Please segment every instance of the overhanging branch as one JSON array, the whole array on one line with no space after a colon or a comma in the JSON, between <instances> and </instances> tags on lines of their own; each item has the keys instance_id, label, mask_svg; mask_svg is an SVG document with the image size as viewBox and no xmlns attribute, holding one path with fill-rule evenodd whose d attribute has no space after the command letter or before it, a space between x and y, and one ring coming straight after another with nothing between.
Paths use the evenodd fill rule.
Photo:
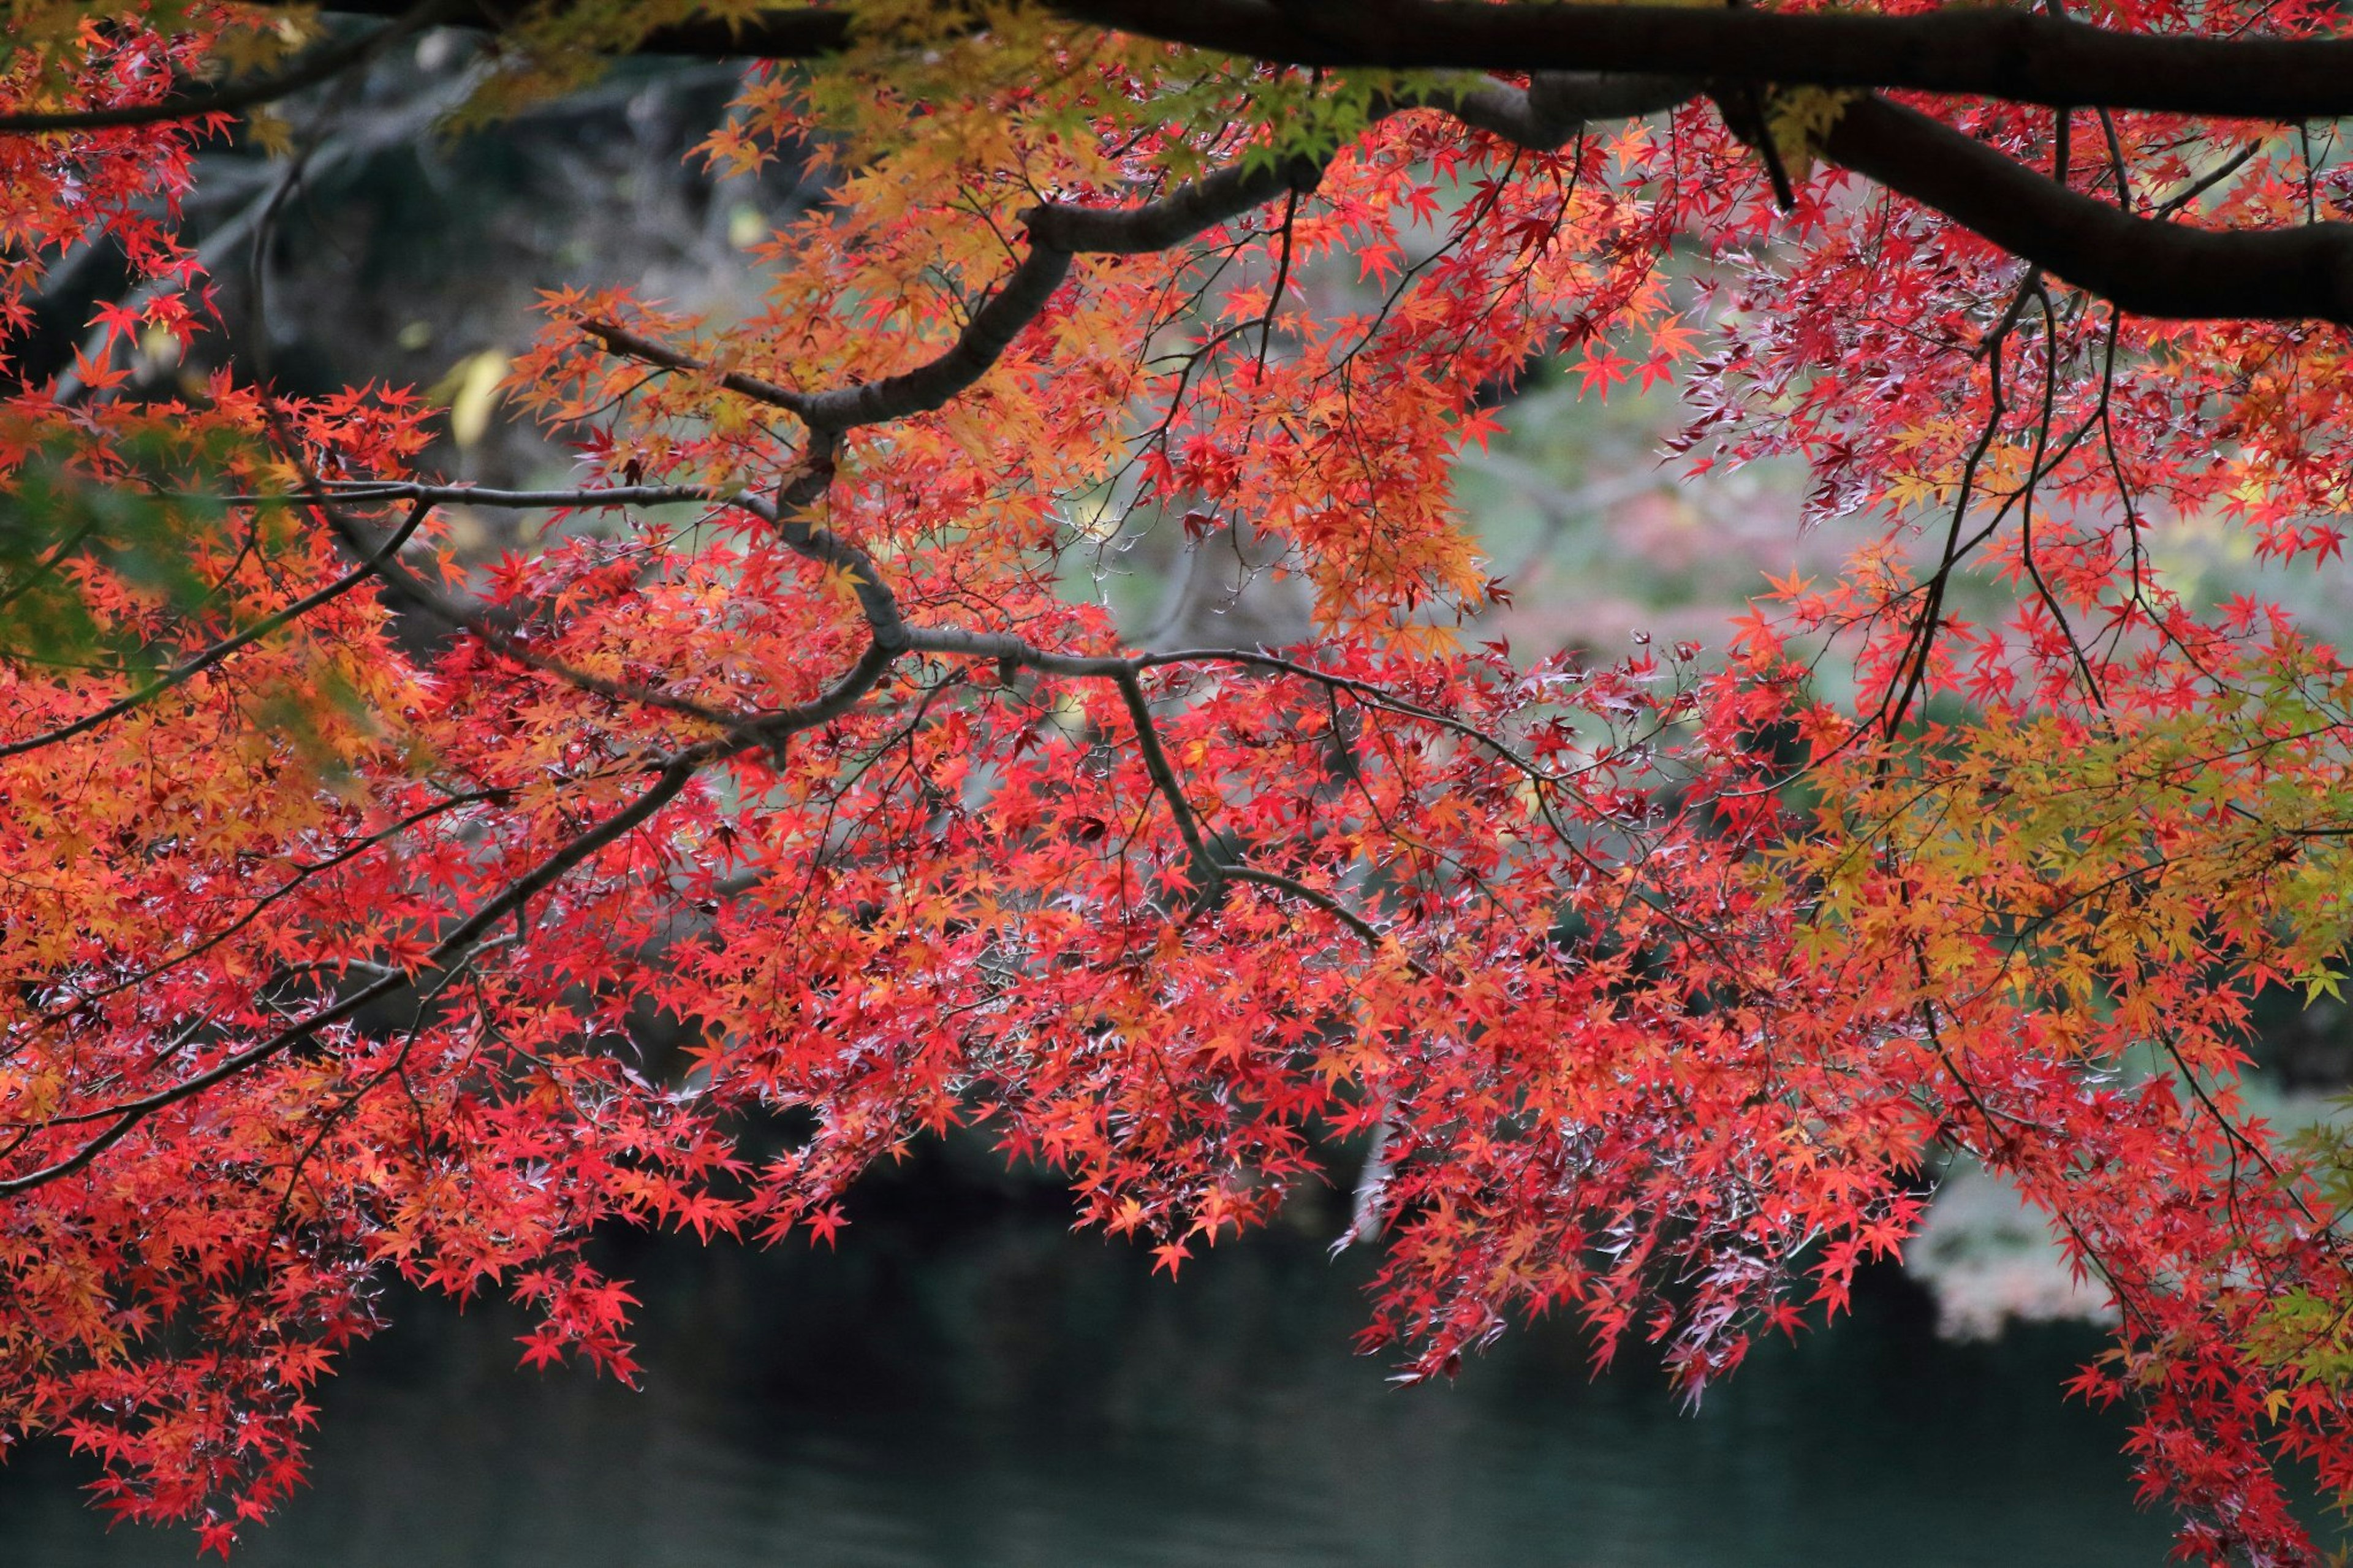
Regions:
<instances>
[{"instance_id":1,"label":"overhanging branch","mask_svg":"<svg viewBox=\"0 0 2353 1568\"><path fill-rule=\"evenodd\" d=\"M1905 16L1651 5L1468 3L1464 0L1367 0L1310 5L1260 0L1053 0L1053 9L1073 20L1264 60L1305 66L1620 74L1947 93L2058 106L2153 110L2282 121L2353 116L2353 40L2133 35L2020 8L1963 7ZM849 40L851 14L836 6L772 8L739 24L700 20L657 30L637 47L640 53L801 59L839 52ZM500 0L459 0L460 19L498 31L523 9ZM397 13L399 0L334 0L331 9L376 15Z\"/></svg>"},{"instance_id":2,"label":"overhanging branch","mask_svg":"<svg viewBox=\"0 0 2353 1568\"><path fill-rule=\"evenodd\" d=\"M1306 66L1553 73L1843 87L1973 96L2052 106L2152 110L2280 121L2353 116L2353 38L2224 37L2123 33L2042 13L1968 6L1909 16L1736 9L1414 0L1306 7L1254 0L1054 0L1054 9L1071 20L1268 61ZM632 47L647 55L808 59L839 52L851 41L853 16L847 9L819 5L771 9L740 22L708 17L654 29ZM345 57L346 45L270 78L133 109L20 115L0 120L0 132L87 130L254 107L340 73L386 41L380 37ZM453 0L432 7L433 20L501 33L516 26L527 9L505 0ZM417 14L399 0L334 0L334 12L408 18Z\"/></svg>"},{"instance_id":3,"label":"overhanging branch","mask_svg":"<svg viewBox=\"0 0 2353 1568\"><path fill-rule=\"evenodd\" d=\"M2130 35L2023 9L1962 7L1907 16L1647 5L1463 3L1460 0L1377 0L1353 5L1284 5L1267 0L1058 0L1065 15L1124 31L1290 65L1523 72L1607 72L1970 95L2059 107L2081 106L2278 120L2336 118L2353 113L2353 40Z\"/></svg>"},{"instance_id":4,"label":"overhanging branch","mask_svg":"<svg viewBox=\"0 0 2353 1568\"><path fill-rule=\"evenodd\" d=\"M2353 326L2353 225L2332 222L2257 231L2220 231L2126 215L2105 203L2075 192L1930 117L1874 97L1848 104L1823 142L1824 155L1890 189L1936 210L2020 257L2135 315L2178 320L2320 320Z\"/></svg>"}]
</instances>

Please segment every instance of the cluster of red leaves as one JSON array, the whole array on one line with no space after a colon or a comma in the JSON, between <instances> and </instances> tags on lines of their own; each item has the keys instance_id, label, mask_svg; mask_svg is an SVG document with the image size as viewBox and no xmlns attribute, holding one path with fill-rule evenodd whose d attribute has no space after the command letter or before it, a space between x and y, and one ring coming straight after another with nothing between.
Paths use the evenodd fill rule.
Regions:
<instances>
[{"instance_id":1,"label":"cluster of red leaves","mask_svg":"<svg viewBox=\"0 0 2353 1568\"><path fill-rule=\"evenodd\" d=\"M84 250L117 250L141 290L135 308L101 310L110 332L164 331L183 340L206 307L203 279L192 253L175 238L180 202L191 185L193 150L228 127L231 116L213 114L153 123L132 123L62 135L0 135L0 371L7 368L6 345L31 323L27 297L40 289L56 265L78 265ZM10 14L11 47L0 74L0 114L102 112L147 109L167 99L221 49L269 39L269 16L251 6L199 2L192 5L102 16L69 5L20 6ZM122 373L87 362L78 367L85 382L109 385Z\"/></svg>"},{"instance_id":2,"label":"cluster of red leaves","mask_svg":"<svg viewBox=\"0 0 2353 1568\"><path fill-rule=\"evenodd\" d=\"M2182 1509L2189 1553L2279 1563L2309 1554L2271 1467L2283 1455L2353 1482L2343 1321L2353 1298L2326 1184L2238 1104L2249 998L2266 984L2327 984L2342 941L2348 674L2275 615L2186 605L2158 580L2142 531L2161 518L2221 510L2274 556L2327 558L2347 441L2340 335L2292 326L2159 328L2127 321L1922 214L1824 176L1778 216L1751 155L1699 108L1535 151L1337 86L1014 19L907 61L855 56L815 101L766 81L709 151L739 164L839 120L851 140L832 200L774 237L768 309L720 330L620 297L559 296L514 394L579 442L586 476L536 549L471 574L433 547L432 491L404 488L424 414L399 395L291 402L222 375L199 401L137 408L21 389L0 416L0 461L16 485L139 497L177 547L170 592L141 552L65 542L25 572L70 583L89 658L0 660L0 1439L55 1430L103 1458L108 1507L227 1538L296 1481L311 1384L378 1319L387 1283L508 1293L539 1313L526 1361L578 1356L628 1376L627 1292L582 1260L600 1223L832 1240L857 1174L916 1138L964 1124L1071 1177L1083 1219L1148 1241L1171 1270L1366 1144L1361 1237L1386 1233L1367 1340L1436 1374L1525 1311L1579 1313L1605 1360L1634 1334L1694 1394L1905 1243L1933 1158L1961 1151L2015 1180L2122 1310L2119 1346L2082 1391L2136 1402L2144 1482ZM1761 602L1721 662L1463 652L1453 628L1489 588L1448 493L1448 459L1492 426L1482 395L1558 353L1593 390L1686 372L1706 461L1802 454L1821 516L1873 520L1848 573ZM1316 637L1297 647L1136 651L1066 585L1161 513L1191 534L1247 526L1311 589ZM11 310L59 247L100 226L150 274L192 282L169 232L194 126L6 141ZM1034 203L1102 212L1305 155L1337 154L1265 200L1152 246L1080 252L1007 334L987 312L1019 286ZM140 101L216 41L196 13L157 33L118 23L78 34L65 102ZM2228 143L2215 128L2125 116L2111 163L2076 149L2070 179L2161 204ZM2274 136L2200 197L2215 221L2281 223L2348 190ZM414 653L352 556L421 523L375 574L451 635ZM2021 156L2051 147L2050 117L1978 108L1964 123ZM1964 573L2005 585L2007 610L1982 626L1947 612ZM614 488L658 510L591 533L564 524ZM1808 673L1826 647L1852 662L1855 705L1824 702ZM2158 5L2119 24L2192 26ZM1674 274L1679 235L1711 259Z\"/></svg>"}]
</instances>

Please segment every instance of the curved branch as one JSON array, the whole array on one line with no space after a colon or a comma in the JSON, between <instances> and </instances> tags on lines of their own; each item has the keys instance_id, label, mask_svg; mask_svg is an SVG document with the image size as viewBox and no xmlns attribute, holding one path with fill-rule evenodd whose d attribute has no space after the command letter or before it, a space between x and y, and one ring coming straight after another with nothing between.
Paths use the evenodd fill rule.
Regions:
<instances>
[{"instance_id":1,"label":"curved branch","mask_svg":"<svg viewBox=\"0 0 2353 1568\"><path fill-rule=\"evenodd\" d=\"M1069 272L1071 252L1036 243L1003 283L975 313L956 341L941 355L912 371L874 382L834 389L805 399L803 415L813 429L836 434L855 426L890 421L937 408L981 378L1010 345L1020 331L1039 317Z\"/></svg>"},{"instance_id":2,"label":"curved branch","mask_svg":"<svg viewBox=\"0 0 2353 1568\"><path fill-rule=\"evenodd\" d=\"M454 600L385 551L367 552L354 520L338 503L356 497L377 500L410 499L423 508L435 500L470 498L476 494L470 488L365 480L356 486L313 480L311 493L302 497L346 547L367 560L366 569L395 599L478 638L500 657L587 692L611 700L670 711L733 731L743 717L674 694L597 675L527 647L512 630L489 615ZM683 494L664 493L667 500L701 499ZM675 487L638 487L659 492L674 492Z\"/></svg>"},{"instance_id":3,"label":"curved branch","mask_svg":"<svg viewBox=\"0 0 2353 1568\"><path fill-rule=\"evenodd\" d=\"M724 389L802 416L808 400L805 395L768 381L731 371L721 371L652 339L641 336L614 323L593 319L581 319L575 323L582 332L601 342L614 354L679 373L713 377Z\"/></svg>"},{"instance_id":4,"label":"curved branch","mask_svg":"<svg viewBox=\"0 0 2353 1568\"><path fill-rule=\"evenodd\" d=\"M767 739L782 729L805 728L837 715L871 686L890 662L911 646L896 602L871 557L835 531L791 514L815 498L796 493L809 478L828 470L813 464L779 488L785 506L733 487L681 484L523 490L394 479L322 480L322 489L336 501L359 505L406 499L423 505L451 502L507 510L560 510L695 502L739 508L775 529L789 549L821 565L842 572L850 580L875 641L868 658L883 656L869 679L853 688L857 671L834 689L797 708L748 715L733 714L585 674L513 645L501 630L444 601L422 580L387 584L397 593L430 595L419 602L424 608L482 636L505 655L602 694L661 706L725 726L730 736Z\"/></svg>"},{"instance_id":5,"label":"curved branch","mask_svg":"<svg viewBox=\"0 0 2353 1568\"><path fill-rule=\"evenodd\" d=\"M1009 276L976 312L954 344L941 355L908 373L806 397L801 413L813 428L836 432L936 409L980 379L1004 353L1019 331L1040 315L1079 254L1130 255L1163 251L1287 193L1311 193L1320 182L1329 156L1298 155L1259 166L1235 164L1187 184L1156 200L1133 207L1104 208L1059 203L1042 203L1021 215L1031 246Z\"/></svg>"},{"instance_id":6,"label":"curved branch","mask_svg":"<svg viewBox=\"0 0 2353 1568\"><path fill-rule=\"evenodd\" d=\"M315 861L296 863L291 873L275 888L255 896L245 912L171 957L107 985L76 992L70 1004L51 1005L37 1016L42 1024L62 1022L73 1010L100 1002L150 982L200 956L253 924L266 910L316 878L399 837L407 831L448 812L500 799L499 791L470 791L447 795ZM53 1118L49 1124L103 1119L103 1113Z\"/></svg>"},{"instance_id":7,"label":"curved branch","mask_svg":"<svg viewBox=\"0 0 2353 1568\"><path fill-rule=\"evenodd\" d=\"M936 409L987 374L1022 330L1039 317L1079 254L1138 254L1166 249L1284 194L1314 190L1329 158L1297 156L1265 166L1234 165L1182 185L1164 197L1133 207L1102 208L1059 203L1040 204L1021 215L1031 246L1007 278L979 307L954 342L935 358L902 374L816 393L801 392L736 372L721 372L687 354L607 321L582 321L579 328L614 353L681 373L715 375L722 387L797 415L815 432L829 436ZM813 458L807 471L814 478L821 465Z\"/></svg>"},{"instance_id":8,"label":"curved branch","mask_svg":"<svg viewBox=\"0 0 2353 1568\"><path fill-rule=\"evenodd\" d=\"M1823 141L1825 156L1947 216L2014 254L2131 313L2163 319L2316 319L2353 326L2353 224L2324 223L2261 231L2223 232L2126 215L2104 202L2080 195L1926 115L1877 98L1849 103Z\"/></svg>"},{"instance_id":9,"label":"curved branch","mask_svg":"<svg viewBox=\"0 0 2353 1568\"><path fill-rule=\"evenodd\" d=\"M1286 675L1347 695L1365 706L1449 731L1497 756L1534 784L1557 785L1570 775L1546 770L1509 744L1466 721L1400 697L1374 683L1255 648L1203 647L1124 656L1081 655L1040 648L1016 635L948 627L910 627L909 647L915 652L993 659L1064 677L1126 679L1149 669L1176 666L1218 664Z\"/></svg>"},{"instance_id":10,"label":"curved branch","mask_svg":"<svg viewBox=\"0 0 2353 1568\"><path fill-rule=\"evenodd\" d=\"M1021 215L1033 243L1075 254L1144 254L1171 248L1218 225L1289 194L1310 194L1318 187L1330 157L1300 154L1254 165L1246 162L1227 166L1179 186L1155 200L1131 207L1094 207L1065 203L1044 203Z\"/></svg>"},{"instance_id":11,"label":"curved branch","mask_svg":"<svg viewBox=\"0 0 2353 1568\"><path fill-rule=\"evenodd\" d=\"M477 906L413 964L385 971L379 979L202 1071L139 1099L119 1103L97 1114L111 1118L104 1129L57 1161L16 1177L0 1179L0 1198L13 1195L82 1171L153 1115L273 1058L389 997L429 971L448 969L470 952L488 931L594 855L649 820L709 764L838 718L877 685L902 652L877 640L833 687L808 703L761 716L721 738L687 748L660 760L654 782L633 800L565 842L494 897ZM52 1123L97 1119L88 1113Z\"/></svg>"}]
</instances>

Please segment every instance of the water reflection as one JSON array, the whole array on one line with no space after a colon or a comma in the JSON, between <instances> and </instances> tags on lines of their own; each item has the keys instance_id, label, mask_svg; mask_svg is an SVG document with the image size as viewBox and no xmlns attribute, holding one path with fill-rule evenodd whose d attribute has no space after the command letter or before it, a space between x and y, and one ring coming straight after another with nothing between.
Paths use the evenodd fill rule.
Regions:
<instances>
[{"instance_id":1,"label":"water reflection","mask_svg":"<svg viewBox=\"0 0 2353 1568\"><path fill-rule=\"evenodd\" d=\"M1532 1564L1696 1568L2160 1564L2168 1527L2131 1508L2116 1421L2061 1402L2056 1385L2099 1342L2093 1332L2040 1329L1987 1347L1937 1342L1926 1307L1899 1281L1880 1281L1836 1331L1766 1351L1693 1418L1639 1371L1588 1383L1574 1335L1550 1327L1512 1336L1450 1386L1396 1390L1345 1346L1362 1314L1352 1270L1329 1265L1309 1234L1274 1235L1198 1259L1174 1287L1126 1247L1065 1233L1057 1218L1018 1195L987 1204L919 1183L871 1207L837 1254L751 1256L645 1243L618 1261L641 1281L648 1389L638 1394L577 1373L515 1373L514 1317L415 1306L330 1389L313 1487L238 1555L246 1568L1519 1568ZM71 1494L72 1463L51 1453L0 1474L0 1562L25 1568L135 1568L191 1561L189 1536L105 1529Z\"/></svg>"}]
</instances>

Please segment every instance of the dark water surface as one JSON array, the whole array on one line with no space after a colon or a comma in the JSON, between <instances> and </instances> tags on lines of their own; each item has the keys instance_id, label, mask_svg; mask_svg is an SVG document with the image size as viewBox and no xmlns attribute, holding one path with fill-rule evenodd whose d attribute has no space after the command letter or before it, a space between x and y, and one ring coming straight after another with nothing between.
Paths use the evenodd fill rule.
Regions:
<instances>
[{"instance_id":1,"label":"dark water surface","mask_svg":"<svg viewBox=\"0 0 2353 1568\"><path fill-rule=\"evenodd\" d=\"M1363 1316L1356 1268L1326 1262L1316 1237L1277 1233L1198 1258L1177 1283L1148 1278L1144 1258L1016 1202L925 1217L901 1205L844 1233L839 1253L751 1255L648 1243L614 1256L643 1296L644 1393L575 1373L517 1373L514 1316L402 1301L400 1323L328 1387L312 1486L237 1554L242 1568L1513 1568L1554 1564L1616 1568L2159 1568L2169 1529L2131 1507L2120 1421L2062 1401L2059 1382L2100 1345L2092 1330L2037 1329L1974 1347L1938 1342L1924 1302L1902 1280L1880 1280L1833 1331L1765 1350L1692 1416L1641 1368L1588 1382L1575 1334L1551 1325L1509 1336L1451 1385L1397 1389L1346 1345ZM34 1453L0 1474L0 1563L8 1568L135 1568L194 1561L188 1534L105 1528L72 1490L88 1475L62 1455Z\"/></svg>"}]
</instances>

